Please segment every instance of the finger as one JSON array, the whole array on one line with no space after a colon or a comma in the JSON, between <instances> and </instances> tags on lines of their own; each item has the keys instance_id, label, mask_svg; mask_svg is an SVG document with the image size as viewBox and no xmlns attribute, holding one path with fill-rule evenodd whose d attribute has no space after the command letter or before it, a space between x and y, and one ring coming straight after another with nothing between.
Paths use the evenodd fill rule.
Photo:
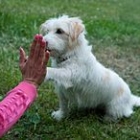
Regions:
<instances>
[{"instance_id":1,"label":"finger","mask_svg":"<svg viewBox=\"0 0 140 140\"><path fill-rule=\"evenodd\" d=\"M38 35L36 35L34 38L34 39L30 47L29 57L32 58L33 58L35 51L36 48L35 48L37 44L36 36Z\"/></svg>"},{"instance_id":2,"label":"finger","mask_svg":"<svg viewBox=\"0 0 140 140\"><path fill-rule=\"evenodd\" d=\"M26 60L26 56L25 52L21 46L20 48L20 56L19 61L20 65L24 64L25 60Z\"/></svg>"},{"instance_id":3,"label":"finger","mask_svg":"<svg viewBox=\"0 0 140 140\"><path fill-rule=\"evenodd\" d=\"M40 40L38 45L38 49L35 50L37 50L36 55L36 65L38 65L42 64L43 61L45 56L45 50L46 42L44 40Z\"/></svg>"},{"instance_id":4,"label":"finger","mask_svg":"<svg viewBox=\"0 0 140 140\"><path fill-rule=\"evenodd\" d=\"M43 67L46 67L47 64L50 56L50 54L47 50L45 53L45 57L43 63Z\"/></svg>"},{"instance_id":5,"label":"finger","mask_svg":"<svg viewBox=\"0 0 140 140\"><path fill-rule=\"evenodd\" d=\"M28 56L26 56L26 60L25 61L29 60L28 59Z\"/></svg>"},{"instance_id":6,"label":"finger","mask_svg":"<svg viewBox=\"0 0 140 140\"><path fill-rule=\"evenodd\" d=\"M37 60L40 59L42 59L43 56L42 56L44 52L45 45L45 41L43 41L43 36L41 35L37 35L39 36L36 36L37 45L36 46L35 55L37 56L35 56Z\"/></svg>"},{"instance_id":7,"label":"finger","mask_svg":"<svg viewBox=\"0 0 140 140\"><path fill-rule=\"evenodd\" d=\"M31 59L35 59L37 54L40 52L38 52L39 50L38 45L39 47L41 40L42 42L43 36L39 34L36 34L34 37L34 39L31 45L29 57Z\"/></svg>"},{"instance_id":8,"label":"finger","mask_svg":"<svg viewBox=\"0 0 140 140\"><path fill-rule=\"evenodd\" d=\"M41 47L41 43L43 38L42 35L37 35L39 34L35 35L34 40L31 46L30 55L29 54L30 59L34 60L32 61L37 61L38 59L39 54L40 56L40 52L42 48L39 47Z\"/></svg>"}]
</instances>

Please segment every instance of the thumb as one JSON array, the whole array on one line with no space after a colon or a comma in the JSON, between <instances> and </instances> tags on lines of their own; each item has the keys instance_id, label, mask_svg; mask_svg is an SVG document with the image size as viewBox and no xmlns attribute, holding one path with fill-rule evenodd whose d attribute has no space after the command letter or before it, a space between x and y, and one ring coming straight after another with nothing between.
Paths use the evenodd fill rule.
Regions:
<instances>
[{"instance_id":1,"label":"thumb","mask_svg":"<svg viewBox=\"0 0 140 140\"><path fill-rule=\"evenodd\" d=\"M21 46L20 49L20 54L19 63L20 67L24 64L26 60L26 56L25 52Z\"/></svg>"}]
</instances>

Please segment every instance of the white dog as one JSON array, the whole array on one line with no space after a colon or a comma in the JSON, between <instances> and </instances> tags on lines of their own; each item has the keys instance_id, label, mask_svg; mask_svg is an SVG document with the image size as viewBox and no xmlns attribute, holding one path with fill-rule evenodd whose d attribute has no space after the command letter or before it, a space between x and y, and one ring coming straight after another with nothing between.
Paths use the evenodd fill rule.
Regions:
<instances>
[{"instance_id":1,"label":"white dog","mask_svg":"<svg viewBox=\"0 0 140 140\"><path fill-rule=\"evenodd\" d=\"M113 71L104 67L102 64L97 61L95 56L92 53L92 46L88 46L88 42L85 37L85 28L82 22L83 21L76 17L69 17L65 15L58 18L53 18L48 20L41 25L41 31L44 35L44 39L48 44L47 48L50 52L50 55L52 59L52 67L48 67L47 71L47 75L45 80L53 80L55 84L55 88L58 95L60 106L59 110L52 113L53 118L60 120L68 115L70 110L73 105L79 108L94 108L102 104L105 108L106 114L106 118L115 120L124 116L129 117L133 112L133 106L140 106L140 98L132 94L128 86L121 77Z\"/></svg>"}]
</instances>

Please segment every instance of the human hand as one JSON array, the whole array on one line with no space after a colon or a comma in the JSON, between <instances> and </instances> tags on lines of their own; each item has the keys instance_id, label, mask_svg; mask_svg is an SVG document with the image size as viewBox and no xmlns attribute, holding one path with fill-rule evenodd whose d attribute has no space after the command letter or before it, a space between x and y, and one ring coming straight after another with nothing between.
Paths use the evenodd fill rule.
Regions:
<instances>
[{"instance_id":1,"label":"human hand","mask_svg":"<svg viewBox=\"0 0 140 140\"><path fill-rule=\"evenodd\" d=\"M20 48L20 57L19 66L22 74L23 80L33 84L38 87L43 81L45 77L46 73L46 65L48 61L49 57L49 52L47 51L45 51L46 43L43 39L42 35L36 35L30 49L29 57L27 59L27 57L23 48Z\"/></svg>"}]
</instances>

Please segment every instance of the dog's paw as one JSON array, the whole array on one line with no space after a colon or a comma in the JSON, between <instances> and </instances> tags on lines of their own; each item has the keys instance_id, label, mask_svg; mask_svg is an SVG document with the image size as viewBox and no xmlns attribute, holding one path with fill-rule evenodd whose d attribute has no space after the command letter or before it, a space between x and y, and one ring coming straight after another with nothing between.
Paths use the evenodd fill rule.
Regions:
<instances>
[{"instance_id":1,"label":"dog's paw","mask_svg":"<svg viewBox=\"0 0 140 140\"><path fill-rule=\"evenodd\" d=\"M64 115L63 111L59 110L57 111L53 111L51 115L52 117L58 121L62 120L64 117Z\"/></svg>"}]
</instances>

